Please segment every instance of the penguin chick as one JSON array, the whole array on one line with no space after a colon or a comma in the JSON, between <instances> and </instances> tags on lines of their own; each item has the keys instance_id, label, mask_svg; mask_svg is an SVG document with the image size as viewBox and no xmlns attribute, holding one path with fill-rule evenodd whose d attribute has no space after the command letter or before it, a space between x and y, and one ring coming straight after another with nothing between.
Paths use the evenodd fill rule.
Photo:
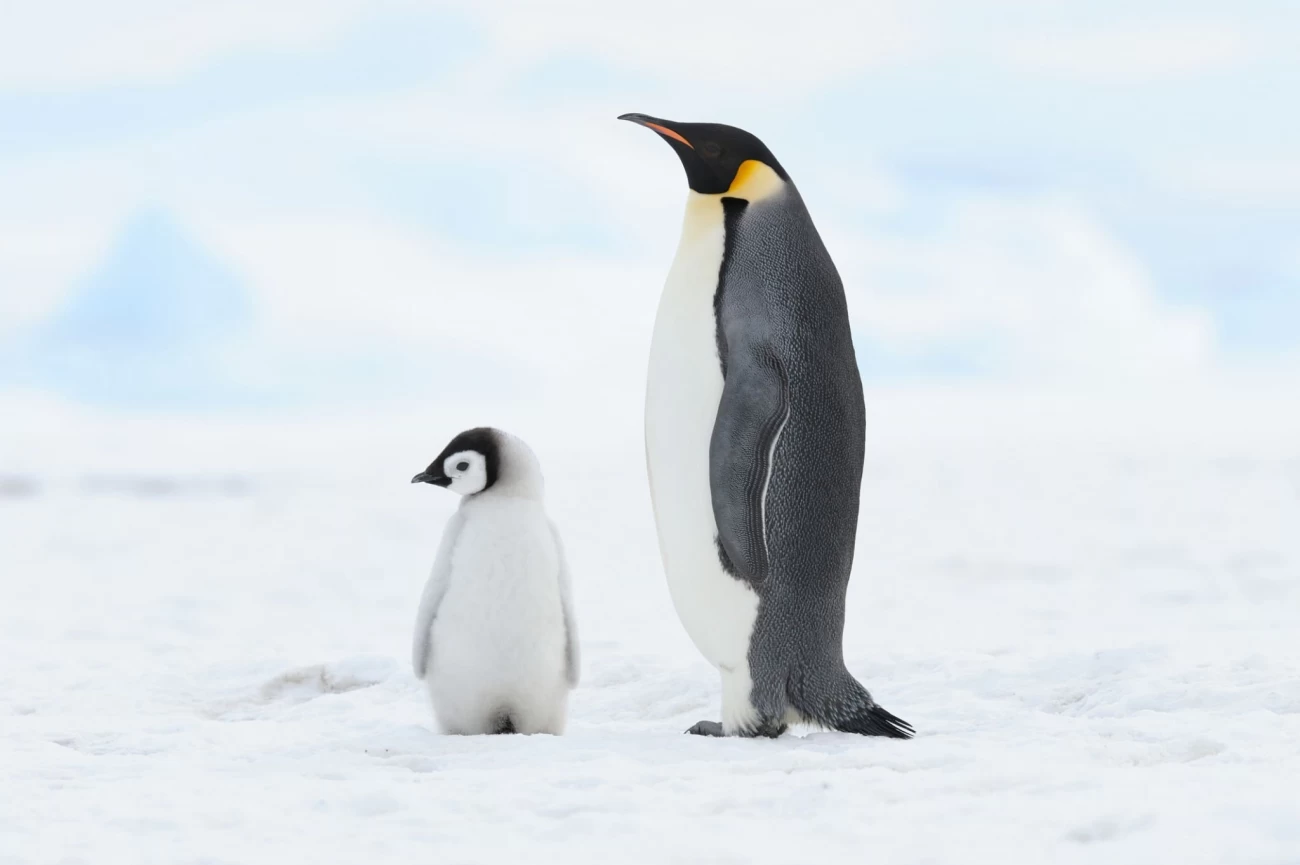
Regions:
<instances>
[{"instance_id":1,"label":"penguin chick","mask_svg":"<svg viewBox=\"0 0 1300 865\"><path fill-rule=\"evenodd\" d=\"M560 537L543 508L543 478L537 457L522 440L494 428L476 428L458 434L428 467L411 480L448 488L463 497L459 507L446 525L436 559L420 603L414 635L413 660L415 675L426 682L440 729L449 734L536 733L562 734L565 725L568 693L579 681L579 649L571 599L570 580Z\"/></svg>"}]
</instances>

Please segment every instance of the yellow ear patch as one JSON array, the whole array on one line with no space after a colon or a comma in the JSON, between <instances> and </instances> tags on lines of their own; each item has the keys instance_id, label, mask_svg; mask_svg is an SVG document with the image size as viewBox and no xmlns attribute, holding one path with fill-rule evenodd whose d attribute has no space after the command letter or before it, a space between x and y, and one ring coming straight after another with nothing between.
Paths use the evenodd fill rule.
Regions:
<instances>
[{"instance_id":1,"label":"yellow ear patch","mask_svg":"<svg viewBox=\"0 0 1300 865\"><path fill-rule=\"evenodd\" d=\"M752 202L768 197L780 189L785 184L772 168L757 160L746 160L739 167L726 195L730 197L742 198Z\"/></svg>"}]
</instances>

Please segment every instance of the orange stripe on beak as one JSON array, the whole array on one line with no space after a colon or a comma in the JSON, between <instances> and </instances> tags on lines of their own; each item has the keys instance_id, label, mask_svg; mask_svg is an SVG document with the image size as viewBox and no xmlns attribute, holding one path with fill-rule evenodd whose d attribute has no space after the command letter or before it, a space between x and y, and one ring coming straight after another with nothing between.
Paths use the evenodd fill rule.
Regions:
<instances>
[{"instance_id":1,"label":"orange stripe on beak","mask_svg":"<svg viewBox=\"0 0 1300 865\"><path fill-rule=\"evenodd\" d=\"M664 126L658 124L646 122L644 125L665 136L680 142L693 149L693 145L678 133Z\"/></svg>"}]
</instances>

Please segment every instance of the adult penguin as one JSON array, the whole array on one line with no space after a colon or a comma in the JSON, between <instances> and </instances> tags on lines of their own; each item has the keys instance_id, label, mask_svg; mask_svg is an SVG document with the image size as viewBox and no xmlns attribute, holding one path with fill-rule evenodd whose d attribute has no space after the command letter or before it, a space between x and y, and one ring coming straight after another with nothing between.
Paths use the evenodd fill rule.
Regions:
<instances>
[{"instance_id":1,"label":"adult penguin","mask_svg":"<svg viewBox=\"0 0 1300 865\"><path fill-rule=\"evenodd\" d=\"M758 137L738 128L718 124L673 122L636 113L620 117L651 129L672 147L682 162L690 189L680 243L662 294L653 333L646 403L647 464L660 547L675 608L693 642L722 675L722 720L696 723L688 732L703 735L778 736L794 721L865 735L910 738L913 727L880 707L845 667L842 646L846 592L852 565L863 463L865 411L842 283L798 191L783 167Z\"/></svg>"}]
</instances>

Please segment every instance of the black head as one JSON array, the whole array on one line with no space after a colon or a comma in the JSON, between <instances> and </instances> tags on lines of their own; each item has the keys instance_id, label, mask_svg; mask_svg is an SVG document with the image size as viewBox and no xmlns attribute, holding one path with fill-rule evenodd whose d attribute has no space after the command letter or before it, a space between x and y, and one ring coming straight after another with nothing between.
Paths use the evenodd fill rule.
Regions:
<instances>
[{"instance_id":1,"label":"black head","mask_svg":"<svg viewBox=\"0 0 1300 865\"><path fill-rule=\"evenodd\" d=\"M491 428L481 427L462 432L452 440L425 470L412 478L412 483L428 483L448 488L464 496L472 495L490 488L498 479L500 468L500 441L497 432Z\"/></svg>"},{"instance_id":2,"label":"black head","mask_svg":"<svg viewBox=\"0 0 1300 865\"><path fill-rule=\"evenodd\" d=\"M701 123L681 123L633 113L621 115L618 119L637 123L656 132L674 149L683 164L691 190L704 194L720 194L730 192L743 165L750 160L770 167L784 182L790 179L768 148L754 135L741 129L721 124Z\"/></svg>"}]
</instances>

